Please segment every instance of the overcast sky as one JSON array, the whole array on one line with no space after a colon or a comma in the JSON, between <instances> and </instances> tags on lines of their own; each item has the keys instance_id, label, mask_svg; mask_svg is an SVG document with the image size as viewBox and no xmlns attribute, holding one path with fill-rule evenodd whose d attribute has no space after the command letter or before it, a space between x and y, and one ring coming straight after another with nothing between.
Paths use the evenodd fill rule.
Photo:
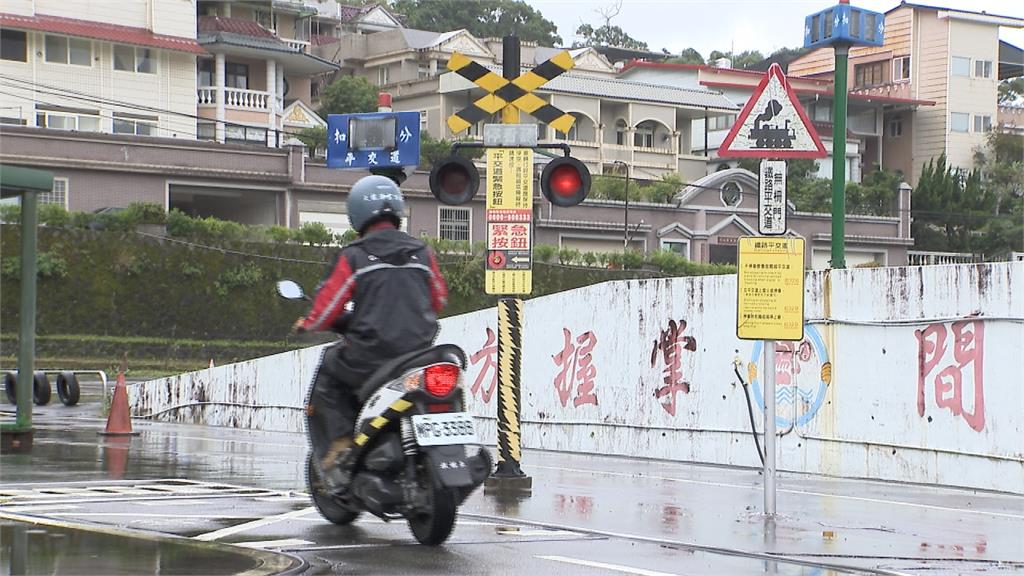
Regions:
<instances>
[{"instance_id":1,"label":"overcast sky","mask_svg":"<svg viewBox=\"0 0 1024 576\"><path fill-rule=\"evenodd\" d=\"M677 54L684 48L694 47L706 58L712 50L730 51L759 50L766 55L780 47L802 47L804 16L839 3L835 0L622 0L621 13L611 21L632 37L645 42L653 52L665 48ZM559 34L567 46L573 43L576 28L582 23L590 23L596 27L604 23L596 9L606 6L614 6L616 0L525 0L557 25ZM1024 18L1024 0L921 0L922 4L977 11L986 11L991 14ZM853 0L853 6L881 12L895 7L899 0ZM1000 38L1024 48L1024 30L1003 27L1000 31Z\"/></svg>"}]
</instances>

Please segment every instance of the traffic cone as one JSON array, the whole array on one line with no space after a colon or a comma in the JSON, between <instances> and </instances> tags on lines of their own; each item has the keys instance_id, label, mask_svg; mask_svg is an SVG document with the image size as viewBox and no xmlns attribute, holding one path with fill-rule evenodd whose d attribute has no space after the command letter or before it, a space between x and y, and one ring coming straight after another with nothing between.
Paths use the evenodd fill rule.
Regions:
<instances>
[{"instance_id":1,"label":"traffic cone","mask_svg":"<svg viewBox=\"0 0 1024 576\"><path fill-rule=\"evenodd\" d=\"M208 368L211 369L215 367L214 361L211 357L210 361L209 366Z\"/></svg>"},{"instance_id":2,"label":"traffic cone","mask_svg":"<svg viewBox=\"0 0 1024 576\"><path fill-rule=\"evenodd\" d=\"M105 431L99 433L102 435L115 436L138 435L138 432L133 432L132 428L125 381L125 377L123 373L118 374Z\"/></svg>"}]
</instances>

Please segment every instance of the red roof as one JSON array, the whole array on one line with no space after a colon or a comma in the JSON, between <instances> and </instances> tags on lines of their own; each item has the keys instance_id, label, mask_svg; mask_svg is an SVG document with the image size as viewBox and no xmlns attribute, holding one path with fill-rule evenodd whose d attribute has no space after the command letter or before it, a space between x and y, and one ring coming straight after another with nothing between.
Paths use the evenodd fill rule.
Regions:
<instances>
[{"instance_id":1,"label":"red roof","mask_svg":"<svg viewBox=\"0 0 1024 576\"><path fill-rule=\"evenodd\" d=\"M847 97L851 100L876 101L881 103L908 104L931 106L935 105L934 101L894 97L872 94L866 94L853 92L849 92ZM706 86L716 88L726 88L749 89L753 91L756 86L745 84L703 80L699 82ZM816 90L803 88L793 88L797 94L810 94L824 96L833 96L830 82L827 89Z\"/></svg>"},{"instance_id":2,"label":"red roof","mask_svg":"<svg viewBox=\"0 0 1024 576\"><path fill-rule=\"evenodd\" d=\"M47 15L24 16L5 13L0 13L0 27L45 32L132 45L136 45L197 54L206 54L205 50L192 38L156 34L145 28L133 27Z\"/></svg>"},{"instance_id":3,"label":"red roof","mask_svg":"<svg viewBox=\"0 0 1024 576\"><path fill-rule=\"evenodd\" d=\"M246 19L212 16L200 16L198 24L199 32L224 32L255 37L262 37L277 38L268 30L255 21Z\"/></svg>"}]
</instances>

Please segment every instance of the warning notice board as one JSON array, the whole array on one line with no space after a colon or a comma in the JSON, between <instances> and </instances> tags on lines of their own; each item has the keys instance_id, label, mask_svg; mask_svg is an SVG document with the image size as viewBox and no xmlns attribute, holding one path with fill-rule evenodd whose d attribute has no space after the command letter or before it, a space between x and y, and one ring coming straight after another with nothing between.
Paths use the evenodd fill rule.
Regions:
<instances>
[{"instance_id":1,"label":"warning notice board","mask_svg":"<svg viewBox=\"0 0 1024 576\"><path fill-rule=\"evenodd\" d=\"M804 314L804 239L798 238L741 237L739 241L739 259L737 321L737 335L740 339L755 340L785 340L795 341L803 339Z\"/></svg>"},{"instance_id":2,"label":"warning notice board","mask_svg":"<svg viewBox=\"0 0 1024 576\"><path fill-rule=\"evenodd\" d=\"M486 218L487 240L487 265L485 271L485 293L498 295L513 294L529 294L532 289L532 243L533 153L531 149L491 148L487 150Z\"/></svg>"}]
</instances>

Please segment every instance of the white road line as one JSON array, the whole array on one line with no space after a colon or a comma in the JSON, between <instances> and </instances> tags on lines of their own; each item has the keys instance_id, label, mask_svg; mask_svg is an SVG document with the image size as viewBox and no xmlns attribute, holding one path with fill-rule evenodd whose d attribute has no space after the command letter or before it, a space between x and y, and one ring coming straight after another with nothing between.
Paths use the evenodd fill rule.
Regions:
<instances>
[{"instance_id":1,"label":"white road line","mask_svg":"<svg viewBox=\"0 0 1024 576\"><path fill-rule=\"evenodd\" d=\"M189 519L253 519L254 515L206 514L171 514L149 513L123 512L54 512L54 516L79 518L92 517L126 517L149 518L166 518Z\"/></svg>"},{"instance_id":2,"label":"white road line","mask_svg":"<svg viewBox=\"0 0 1024 576\"><path fill-rule=\"evenodd\" d=\"M1018 520L1024 519L1024 515L1012 514L990 511L949 507L892 500L843 495L779 488L777 492L834 499L902 506L960 514L965 513L994 516ZM532 468L553 470L577 473L585 473L639 479L647 479L717 487L733 488L760 491L764 488L760 485L748 485L724 483L642 474L632 474L597 470L531 465Z\"/></svg>"},{"instance_id":3,"label":"white road line","mask_svg":"<svg viewBox=\"0 0 1024 576\"><path fill-rule=\"evenodd\" d=\"M20 512L24 513L29 512L53 512L58 511L71 510L79 508L78 506L68 505L53 505L49 506L45 505L36 506L30 505L24 505L22 506L5 506L1 509L8 512L16 513Z\"/></svg>"},{"instance_id":4,"label":"white road line","mask_svg":"<svg viewBox=\"0 0 1024 576\"><path fill-rule=\"evenodd\" d=\"M313 542L299 539L282 539L280 540L259 541L245 542L240 542L232 543L233 545L247 548L260 549L264 549L303 546L313 544Z\"/></svg>"},{"instance_id":5,"label":"white road line","mask_svg":"<svg viewBox=\"0 0 1024 576\"><path fill-rule=\"evenodd\" d=\"M539 559L578 565L594 568L597 568L641 576L676 576L675 574L620 565L603 563L560 556L535 556Z\"/></svg>"},{"instance_id":6,"label":"white road line","mask_svg":"<svg viewBox=\"0 0 1024 576\"><path fill-rule=\"evenodd\" d=\"M211 541L220 539L228 536L266 526L279 522L303 516L315 511L314 506L274 516L272 516L203 534L194 537L194 539L202 541Z\"/></svg>"}]
</instances>

